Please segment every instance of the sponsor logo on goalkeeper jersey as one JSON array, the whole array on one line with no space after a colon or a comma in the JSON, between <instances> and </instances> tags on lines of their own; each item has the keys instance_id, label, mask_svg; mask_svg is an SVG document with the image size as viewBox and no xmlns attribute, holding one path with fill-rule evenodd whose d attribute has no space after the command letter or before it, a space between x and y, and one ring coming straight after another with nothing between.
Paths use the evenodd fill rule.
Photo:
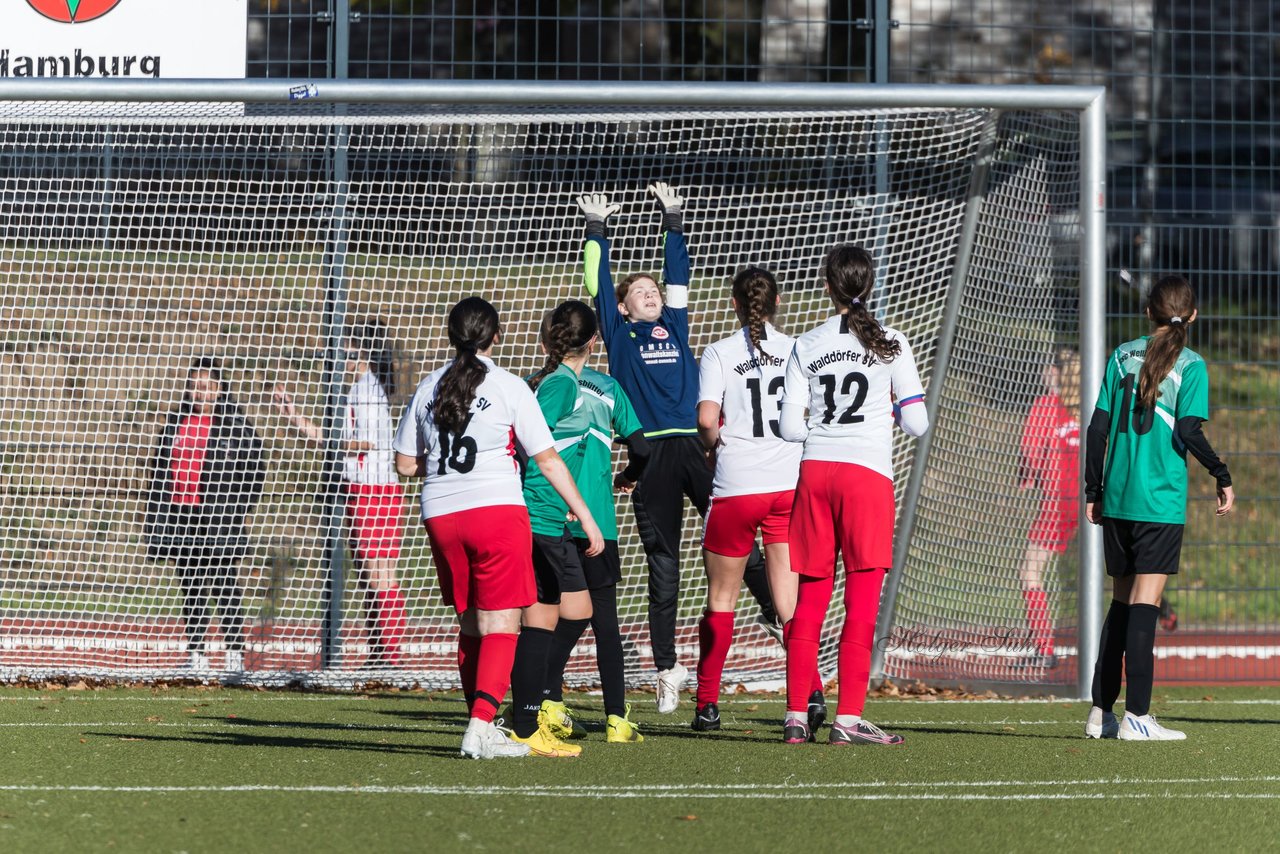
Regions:
<instances>
[{"instance_id":1,"label":"sponsor logo on goalkeeper jersey","mask_svg":"<svg viewBox=\"0 0 1280 854\"><path fill-rule=\"evenodd\" d=\"M654 365L675 363L680 360L680 348L669 342L663 343L651 343L640 347L640 355L646 365Z\"/></svg>"},{"instance_id":2,"label":"sponsor logo on goalkeeper jersey","mask_svg":"<svg viewBox=\"0 0 1280 854\"><path fill-rule=\"evenodd\" d=\"M100 18L113 10L123 0L27 0L28 5L42 16L61 23L74 24L83 23Z\"/></svg>"}]
</instances>

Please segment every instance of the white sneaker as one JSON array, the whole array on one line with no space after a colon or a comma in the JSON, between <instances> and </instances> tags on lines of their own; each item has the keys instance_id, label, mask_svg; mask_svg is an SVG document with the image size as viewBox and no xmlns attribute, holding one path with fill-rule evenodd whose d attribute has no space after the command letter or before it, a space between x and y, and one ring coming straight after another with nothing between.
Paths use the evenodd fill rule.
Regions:
<instances>
[{"instance_id":1,"label":"white sneaker","mask_svg":"<svg viewBox=\"0 0 1280 854\"><path fill-rule=\"evenodd\" d=\"M680 693L688 674L687 668L677 662L672 668L660 671L657 676L656 692L657 696L657 711L665 715L673 712L678 708Z\"/></svg>"},{"instance_id":2,"label":"white sneaker","mask_svg":"<svg viewBox=\"0 0 1280 854\"><path fill-rule=\"evenodd\" d=\"M461 755L475 759L514 758L526 756L530 751L530 746L510 740L505 731L499 728L491 722L486 722L476 718L470 720L461 745Z\"/></svg>"},{"instance_id":3,"label":"white sneaker","mask_svg":"<svg viewBox=\"0 0 1280 854\"><path fill-rule=\"evenodd\" d=\"M243 672L244 668L244 655L242 650L232 650L228 649L225 654L224 665L225 672L238 673Z\"/></svg>"},{"instance_id":4,"label":"white sneaker","mask_svg":"<svg viewBox=\"0 0 1280 854\"><path fill-rule=\"evenodd\" d=\"M204 652L194 649L189 651L188 668L199 673L209 672L211 668L208 657Z\"/></svg>"},{"instance_id":5,"label":"white sneaker","mask_svg":"<svg viewBox=\"0 0 1280 854\"><path fill-rule=\"evenodd\" d=\"M1098 739L1114 739L1118 738L1119 721L1113 712L1105 712L1099 707L1094 706L1090 710L1085 727L1085 734L1087 738Z\"/></svg>"},{"instance_id":6,"label":"white sneaker","mask_svg":"<svg viewBox=\"0 0 1280 854\"><path fill-rule=\"evenodd\" d=\"M1152 741L1163 741L1186 740L1185 732L1170 729L1160 725L1151 714L1136 716L1126 712L1118 730L1118 736L1120 740Z\"/></svg>"}]
</instances>

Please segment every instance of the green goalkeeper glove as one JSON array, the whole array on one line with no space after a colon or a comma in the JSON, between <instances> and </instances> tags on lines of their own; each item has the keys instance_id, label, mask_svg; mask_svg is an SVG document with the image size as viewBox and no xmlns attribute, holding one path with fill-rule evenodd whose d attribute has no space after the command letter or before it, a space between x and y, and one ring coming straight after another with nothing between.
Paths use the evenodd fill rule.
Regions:
<instances>
[{"instance_id":1,"label":"green goalkeeper glove","mask_svg":"<svg viewBox=\"0 0 1280 854\"><path fill-rule=\"evenodd\" d=\"M650 193L654 195L663 208L663 219L662 230L682 232L682 210L683 200L679 195L677 191L664 182L654 182L648 188Z\"/></svg>"},{"instance_id":2,"label":"green goalkeeper glove","mask_svg":"<svg viewBox=\"0 0 1280 854\"><path fill-rule=\"evenodd\" d=\"M586 230L588 235L606 236L606 222L609 216L618 212L621 207L617 204L611 204L604 193L588 193L578 197L577 202L586 219Z\"/></svg>"}]
</instances>

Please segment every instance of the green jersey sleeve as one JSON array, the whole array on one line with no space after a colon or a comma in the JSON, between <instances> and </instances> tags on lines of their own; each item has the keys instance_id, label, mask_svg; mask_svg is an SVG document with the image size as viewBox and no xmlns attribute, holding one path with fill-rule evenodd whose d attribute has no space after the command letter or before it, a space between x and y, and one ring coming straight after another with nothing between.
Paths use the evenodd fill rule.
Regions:
<instances>
[{"instance_id":1,"label":"green jersey sleeve","mask_svg":"<svg viewBox=\"0 0 1280 854\"><path fill-rule=\"evenodd\" d=\"M1113 352L1108 360L1104 373L1103 381L1094 407L1111 415L1115 390L1123 380L1122 372L1119 366L1117 353Z\"/></svg>"},{"instance_id":2,"label":"green jersey sleeve","mask_svg":"<svg viewBox=\"0 0 1280 854\"><path fill-rule=\"evenodd\" d=\"M1187 364L1182 372L1176 405L1176 418L1196 417L1205 420L1209 419L1208 390L1208 380L1206 363L1201 359L1196 359Z\"/></svg>"},{"instance_id":3,"label":"green jersey sleeve","mask_svg":"<svg viewBox=\"0 0 1280 854\"><path fill-rule=\"evenodd\" d=\"M612 417L612 424L614 435L621 437L627 437L637 431L642 430L643 427L628 397L621 387L615 383L614 390L614 403Z\"/></svg>"}]
</instances>

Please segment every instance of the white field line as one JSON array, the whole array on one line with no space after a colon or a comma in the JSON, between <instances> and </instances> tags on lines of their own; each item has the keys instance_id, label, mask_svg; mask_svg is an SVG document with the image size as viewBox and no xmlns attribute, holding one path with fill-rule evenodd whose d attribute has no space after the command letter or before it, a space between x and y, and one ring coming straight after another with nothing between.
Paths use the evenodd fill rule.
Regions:
<instances>
[{"instance_id":1,"label":"white field line","mask_svg":"<svg viewBox=\"0 0 1280 854\"><path fill-rule=\"evenodd\" d=\"M1053 781L1026 783L1011 781L891 783L849 783L800 785L706 784L629 787L544 786L540 787L431 785L407 786L282 786L268 785L196 786L0 785L0 792L31 793L188 794L246 794L275 793L296 794L481 796L574 798L583 799L776 800L795 799L799 793L807 800L879 801L1031 801L1186 799L1280 799L1280 792L1232 792L1228 791L1146 792L992 792L940 791L936 789L987 787L1057 788L1066 785L1192 785L1200 787L1210 783L1274 783L1277 777L1195 780ZM916 789L904 792L866 791L872 788Z\"/></svg>"},{"instance_id":2,"label":"white field line","mask_svg":"<svg viewBox=\"0 0 1280 854\"><path fill-rule=\"evenodd\" d=\"M0 728L70 728L167 727L247 729L290 729L316 725L316 721L300 721L296 723L269 723L255 722L247 724L232 719L214 723L209 722L153 721L50 722L35 721L15 722L0 722ZM878 720L880 726L919 726L936 725L959 726L1055 726L1078 727L1080 722L1054 720ZM448 725L428 726L420 722L415 725L367 724L320 721L324 728L360 730L412 730L450 732L462 730L461 726ZM669 725L655 724L649 728L683 728L685 724Z\"/></svg>"}]
</instances>

